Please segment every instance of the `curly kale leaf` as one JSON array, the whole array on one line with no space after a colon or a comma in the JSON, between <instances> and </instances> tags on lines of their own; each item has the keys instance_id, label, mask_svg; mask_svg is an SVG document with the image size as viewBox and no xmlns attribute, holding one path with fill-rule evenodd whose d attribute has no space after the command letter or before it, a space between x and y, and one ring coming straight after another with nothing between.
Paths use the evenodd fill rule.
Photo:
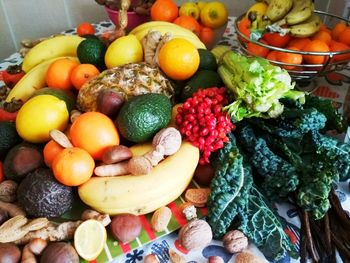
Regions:
<instances>
[{"instance_id":1,"label":"curly kale leaf","mask_svg":"<svg viewBox=\"0 0 350 263\"><path fill-rule=\"evenodd\" d=\"M325 135L323 135L318 132L311 132L311 139L314 144L316 148L315 150L319 157L322 158L323 162L331 166L335 170L337 175L342 182L350 178L350 145L346 143L341 142L335 138Z\"/></svg>"},{"instance_id":2,"label":"curly kale leaf","mask_svg":"<svg viewBox=\"0 0 350 263\"><path fill-rule=\"evenodd\" d=\"M248 206L245 213L247 217L247 223L238 227L262 252L267 259L273 261L281 259L287 252L291 256L296 258L298 257L294 247L291 242L289 236L284 231L284 226L282 222L282 218L275 214L273 210L272 210L264 197L257 189L254 184L250 191Z\"/></svg>"},{"instance_id":3,"label":"curly kale leaf","mask_svg":"<svg viewBox=\"0 0 350 263\"><path fill-rule=\"evenodd\" d=\"M316 108L317 110L325 115L327 119L326 126L326 130L331 130L335 129L339 132L342 133L346 131L347 126L346 121L342 114L341 115L333 105L331 100L322 98L317 96L309 95L308 95L304 98L306 99L305 104L305 108Z\"/></svg>"},{"instance_id":4,"label":"curly kale leaf","mask_svg":"<svg viewBox=\"0 0 350 263\"><path fill-rule=\"evenodd\" d=\"M213 231L214 237L219 238L223 236L237 215L241 214L247 205L247 201L252 182L251 167L244 165L243 157L240 153L236 145L235 137L230 133L230 142L226 144L224 148L221 149L213 159L213 165L216 172L211 184L211 192L207 202L208 210L208 222L211 226Z\"/></svg>"},{"instance_id":5,"label":"curly kale leaf","mask_svg":"<svg viewBox=\"0 0 350 263\"><path fill-rule=\"evenodd\" d=\"M243 123L239 128L238 134L239 142L248 150L251 164L257 171L260 176L263 177L263 181L262 186L268 197L272 200L277 199L277 197L286 197L291 192L295 191L299 183L298 174L294 166L293 166L270 150L265 140L256 136L251 126Z\"/></svg>"},{"instance_id":6,"label":"curly kale leaf","mask_svg":"<svg viewBox=\"0 0 350 263\"><path fill-rule=\"evenodd\" d=\"M262 119L254 119L248 120L251 124L264 131L277 136L289 138L299 138L310 131L319 130L324 128L327 120L325 116L314 108L306 109L292 108L288 108L286 106L280 118L266 121Z\"/></svg>"},{"instance_id":7,"label":"curly kale leaf","mask_svg":"<svg viewBox=\"0 0 350 263\"><path fill-rule=\"evenodd\" d=\"M326 214L330 207L330 203L328 198L331 190L335 172L333 168L329 167L324 167L324 164L318 162L314 162L313 168L314 170L307 176L301 177L300 184L298 191L296 196L298 205L306 210L311 212L313 218L317 220L323 218L325 214Z\"/></svg>"}]
</instances>

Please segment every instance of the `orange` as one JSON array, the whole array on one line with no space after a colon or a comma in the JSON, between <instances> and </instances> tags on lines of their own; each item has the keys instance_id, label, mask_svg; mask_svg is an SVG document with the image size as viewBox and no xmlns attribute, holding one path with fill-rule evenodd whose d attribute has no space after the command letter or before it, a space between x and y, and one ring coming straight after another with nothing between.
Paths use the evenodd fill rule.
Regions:
<instances>
[{"instance_id":1,"label":"orange","mask_svg":"<svg viewBox=\"0 0 350 263\"><path fill-rule=\"evenodd\" d=\"M333 32L323 23L321 23L319 31L320 30L321 31L325 31L331 34Z\"/></svg>"},{"instance_id":2,"label":"orange","mask_svg":"<svg viewBox=\"0 0 350 263\"><path fill-rule=\"evenodd\" d=\"M200 33L199 36L200 40L207 46L209 46L213 44L215 40L215 34L214 30L208 27L201 27Z\"/></svg>"},{"instance_id":3,"label":"orange","mask_svg":"<svg viewBox=\"0 0 350 263\"><path fill-rule=\"evenodd\" d=\"M337 42L333 40L332 40L329 46L331 51L334 52L341 51L350 50L350 47L347 45L343 43ZM334 56L334 61L350 60L350 52L349 54L345 54L337 55Z\"/></svg>"},{"instance_id":4,"label":"orange","mask_svg":"<svg viewBox=\"0 0 350 263\"><path fill-rule=\"evenodd\" d=\"M284 63L290 64L294 64L299 65L302 63L303 57L301 54L290 53L286 52L278 52L277 56L277 60ZM297 66L282 65L280 66L288 70L295 69L296 67ZM299 51L299 49L294 47L290 47L289 49Z\"/></svg>"},{"instance_id":5,"label":"orange","mask_svg":"<svg viewBox=\"0 0 350 263\"><path fill-rule=\"evenodd\" d=\"M80 23L77 27L77 34L80 36L89 35L93 35L95 34L95 30L93 26L89 23L85 22L84 23Z\"/></svg>"},{"instance_id":6,"label":"orange","mask_svg":"<svg viewBox=\"0 0 350 263\"><path fill-rule=\"evenodd\" d=\"M199 54L197 49L192 43L187 40L179 38L176 38L169 41L160 49L159 56L159 61L160 67L165 74L170 78L174 80L185 80L191 77L197 70L199 66L200 60Z\"/></svg>"},{"instance_id":7,"label":"orange","mask_svg":"<svg viewBox=\"0 0 350 263\"><path fill-rule=\"evenodd\" d=\"M303 48L303 51L316 52L329 52L330 50L327 44L324 42L320 40L316 39L317 40L313 40L309 43ZM304 59L307 63L312 64L322 64L326 61L327 57L327 56L306 55L305 55L304 54Z\"/></svg>"},{"instance_id":8,"label":"orange","mask_svg":"<svg viewBox=\"0 0 350 263\"><path fill-rule=\"evenodd\" d=\"M171 0L158 0L153 3L153 4L150 12L152 20L172 22L177 16L178 18L178 13L179 11L177 5Z\"/></svg>"},{"instance_id":9,"label":"orange","mask_svg":"<svg viewBox=\"0 0 350 263\"><path fill-rule=\"evenodd\" d=\"M265 58L269 52L269 49L261 46L257 44L255 44L251 42L249 42L247 46L247 50L253 55L260 56L258 57L263 57ZM266 44L268 43L264 40L260 40L259 42Z\"/></svg>"},{"instance_id":10,"label":"orange","mask_svg":"<svg viewBox=\"0 0 350 263\"><path fill-rule=\"evenodd\" d=\"M342 33L347 27L345 23L343 22L339 22L341 23L337 23L333 28L331 34L333 39L337 41L338 41L340 36Z\"/></svg>"},{"instance_id":11,"label":"orange","mask_svg":"<svg viewBox=\"0 0 350 263\"><path fill-rule=\"evenodd\" d=\"M271 51L267 54L266 59L274 61L278 61L277 56L278 58L278 54L279 52L274 50L272 51Z\"/></svg>"},{"instance_id":12,"label":"orange","mask_svg":"<svg viewBox=\"0 0 350 263\"><path fill-rule=\"evenodd\" d=\"M342 32L338 38L339 42L343 43L347 45L350 45L350 27L348 27L343 31Z\"/></svg>"},{"instance_id":13,"label":"orange","mask_svg":"<svg viewBox=\"0 0 350 263\"><path fill-rule=\"evenodd\" d=\"M328 45L329 45L332 39L332 37L330 33L326 31L318 31L317 33L313 35L311 39L313 40L317 39L322 41L326 43Z\"/></svg>"},{"instance_id":14,"label":"orange","mask_svg":"<svg viewBox=\"0 0 350 263\"><path fill-rule=\"evenodd\" d=\"M183 15L178 17L172 22L193 32L194 33L199 36L201 27L200 26L196 19L191 16L187 16Z\"/></svg>"},{"instance_id":15,"label":"orange","mask_svg":"<svg viewBox=\"0 0 350 263\"><path fill-rule=\"evenodd\" d=\"M75 120L71 126L69 134L71 138L72 143L75 147L79 147L85 150L96 160L100 160L105 149L111 146L118 145L120 141L118 132L112 120L107 116L99 112L86 112L81 115Z\"/></svg>"},{"instance_id":16,"label":"orange","mask_svg":"<svg viewBox=\"0 0 350 263\"><path fill-rule=\"evenodd\" d=\"M66 148L61 151L53 161L52 166L53 173L56 179L61 183L68 186L77 186L82 184L89 180L93 173L95 167L95 163L93 159L88 152L80 148L75 147L71 148Z\"/></svg>"},{"instance_id":17,"label":"orange","mask_svg":"<svg viewBox=\"0 0 350 263\"><path fill-rule=\"evenodd\" d=\"M73 87L73 86L71 82L70 77L72 70L80 64L67 58L63 58L55 61L50 65L46 74L46 82L49 87L63 89L69 89Z\"/></svg>"},{"instance_id":18,"label":"orange","mask_svg":"<svg viewBox=\"0 0 350 263\"><path fill-rule=\"evenodd\" d=\"M292 37L288 34L282 36L278 33L265 33L263 37L264 40L270 45L276 47L285 47L291 38Z\"/></svg>"},{"instance_id":19,"label":"orange","mask_svg":"<svg viewBox=\"0 0 350 263\"><path fill-rule=\"evenodd\" d=\"M48 141L44 147L43 152L45 164L50 168L54 159L64 148L57 143L53 140Z\"/></svg>"},{"instance_id":20,"label":"orange","mask_svg":"<svg viewBox=\"0 0 350 263\"><path fill-rule=\"evenodd\" d=\"M100 73L96 66L95 66L91 64L81 64L76 67L75 67L71 73L70 79L74 87L78 90L80 89L85 82L96 76Z\"/></svg>"}]
</instances>

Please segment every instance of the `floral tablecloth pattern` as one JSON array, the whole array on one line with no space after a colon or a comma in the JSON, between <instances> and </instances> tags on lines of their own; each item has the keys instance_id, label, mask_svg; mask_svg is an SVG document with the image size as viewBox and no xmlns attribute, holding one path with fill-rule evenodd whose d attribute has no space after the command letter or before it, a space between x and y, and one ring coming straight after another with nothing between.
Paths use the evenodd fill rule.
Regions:
<instances>
[{"instance_id":1,"label":"floral tablecloth pattern","mask_svg":"<svg viewBox=\"0 0 350 263\"><path fill-rule=\"evenodd\" d=\"M203 249L191 252L186 251L178 245L177 233L172 233L168 235L116 258L108 257L111 262L121 262L130 263L143 262L144 257L151 253L156 254L162 263L169 262L169 249L172 249L185 257L188 263L201 263L207 262L208 257L217 255L222 257L225 262L234 262L235 256L225 251L223 247L222 242L214 240L207 246ZM319 96L332 99L336 108L348 116L350 112L350 64L345 69L340 72L332 73L324 77L315 79L307 85L299 88ZM292 239L293 244L298 248L299 244L299 234L300 222L295 208L290 204L284 203L276 204L276 208L278 212L287 222L287 230ZM350 214L350 182L348 181L335 185L336 192L344 209ZM227 28L219 44L223 44L228 45L235 49L239 50L239 44L237 40L234 28L234 18L230 16ZM7 68L7 66L21 63L22 59L19 53L14 53L4 60L0 62L0 85L1 83L1 71ZM112 30L115 26L109 21L104 21L94 25L97 35L101 34L106 31ZM263 258L264 257L261 252L251 243L247 249ZM350 127L346 134L336 135L339 139L350 142ZM298 262L287 255L277 263ZM76 29L71 29L61 33L65 34L76 34ZM338 256L339 263L341 261Z\"/></svg>"}]
</instances>

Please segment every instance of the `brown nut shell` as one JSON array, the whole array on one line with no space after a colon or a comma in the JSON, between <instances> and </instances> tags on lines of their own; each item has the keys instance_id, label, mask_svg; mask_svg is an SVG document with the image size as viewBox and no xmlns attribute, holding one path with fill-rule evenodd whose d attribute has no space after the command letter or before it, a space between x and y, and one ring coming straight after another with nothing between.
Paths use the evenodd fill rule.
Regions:
<instances>
[{"instance_id":1,"label":"brown nut shell","mask_svg":"<svg viewBox=\"0 0 350 263\"><path fill-rule=\"evenodd\" d=\"M193 189L188 189L185 194L185 198L187 202L191 202L194 206L199 207L205 207L206 203L207 203L210 192L210 188L191 188Z\"/></svg>"},{"instance_id":2,"label":"brown nut shell","mask_svg":"<svg viewBox=\"0 0 350 263\"><path fill-rule=\"evenodd\" d=\"M130 214L125 214L123 215L118 215L114 217L113 217L112 221L110 225L111 231L114 238L123 243L127 243L133 240L140 235L142 229L142 225L140 220L138 216Z\"/></svg>"},{"instance_id":3,"label":"brown nut shell","mask_svg":"<svg viewBox=\"0 0 350 263\"><path fill-rule=\"evenodd\" d=\"M226 250L231 253L238 253L244 250L248 247L248 239L241 231L237 230L232 230L225 234L225 235L223 238L223 244Z\"/></svg>"},{"instance_id":4,"label":"brown nut shell","mask_svg":"<svg viewBox=\"0 0 350 263\"><path fill-rule=\"evenodd\" d=\"M247 251L244 251L240 253L236 256L236 263L265 263L266 261L259 257Z\"/></svg>"},{"instance_id":5,"label":"brown nut shell","mask_svg":"<svg viewBox=\"0 0 350 263\"><path fill-rule=\"evenodd\" d=\"M179 235L179 239L180 243L185 249L189 250L193 250L198 249L204 247L210 243L213 237L212 231L211 228L208 223L204 220L199 219L195 219L184 225L180 230Z\"/></svg>"},{"instance_id":6,"label":"brown nut shell","mask_svg":"<svg viewBox=\"0 0 350 263\"><path fill-rule=\"evenodd\" d=\"M171 209L165 206L158 209L154 212L151 219L151 223L152 229L156 231L157 232L165 231L171 219L172 215Z\"/></svg>"}]
</instances>

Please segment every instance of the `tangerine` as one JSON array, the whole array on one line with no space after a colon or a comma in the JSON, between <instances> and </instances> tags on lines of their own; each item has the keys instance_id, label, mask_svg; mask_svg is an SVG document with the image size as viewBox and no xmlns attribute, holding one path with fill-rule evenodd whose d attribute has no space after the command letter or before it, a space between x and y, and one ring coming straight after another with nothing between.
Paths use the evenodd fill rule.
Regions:
<instances>
[{"instance_id":1,"label":"tangerine","mask_svg":"<svg viewBox=\"0 0 350 263\"><path fill-rule=\"evenodd\" d=\"M90 23L86 22L82 22L84 23L80 23L77 27L77 34L80 36L89 35L93 35L95 34L95 30L93 26Z\"/></svg>"},{"instance_id":2,"label":"tangerine","mask_svg":"<svg viewBox=\"0 0 350 263\"><path fill-rule=\"evenodd\" d=\"M199 54L197 49L192 43L187 40L179 38L176 38L169 41L160 49L159 56L159 63L160 67L167 76L172 79L177 80L184 80L190 78L197 70L199 66L200 60Z\"/></svg>"},{"instance_id":3,"label":"tangerine","mask_svg":"<svg viewBox=\"0 0 350 263\"><path fill-rule=\"evenodd\" d=\"M300 54L285 52L278 52L277 56L277 60L284 63L289 64L293 64L300 65L302 62L303 58L304 57ZM297 66L289 65L283 65L280 67L282 67L288 70L295 69L296 67ZM299 49L295 47L289 47L290 51L291 50L299 51Z\"/></svg>"},{"instance_id":4,"label":"tangerine","mask_svg":"<svg viewBox=\"0 0 350 263\"><path fill-rule=\"evenodd\" d=\"M63 149L56 157L53 161L52 166L53 173L57 181L67 186L77 186L82 184L89 180L93 173L95 166L94 160L91 156L86 150L76 147Z\"/></svg>"},{"instance_id":5,"label":"tangerine","mask_svg":"<svg viewBox=\"0 0 350 263\"><path fill-rule=\"evenodd\" d=\"M317 33L313 35L311 39L313 40L317 39L322 41L326 43L328 45L329 45L332 39L332 37L330 33L326 31L318 31Z\"/></svg>"},{"instance_id":6,"label":"tangerine","mask_svg":"<svg viewBox=\"0 0 350 263\"><path fill-rule=\"evenodd\" d=\"M152 20L172 22L177 16L178 18L178 13L179 11L177 5L171 0L158 0L153 3L153 4L151 8L150 13Z\"/></svg>"},{"instance_id":7,"label":"tangerine","mask_svg":"<svg viewBox=\"0 0 350 263\"><path fill-rule=\"evenodd\" d=\"M97 67L92 64L81 64L76 67L75 67L71 73L70 79L74 87L78 90L82 87L83 84L92 78L98 75L99 75L100 71L97 68Z\"/></svg>"},{"instance_id":8,"label":"tangerine","mask_svg":"<svg viewBox=\"0 0 350 263\"><path fill-rule=\"evenodd\" d=\"M334 40L338 41L340 36L342 33L347 27L345 23L343 22L339 22L341 23L337 23L333 28L331 32L331 33L333 40Z\"/></svg>"},{"instance_id":9,"label":"tangerine","mask_svg":"<svg viewBox=\"0 0 350 263\"><path fill-rule=\"evenodd\" d=\"M172 22L195 33L198 37L200 34L201 29L200 25L196 19L191 16L189 16L183 15L178 17Z\"/></svg>"},{"instance_id":10,"label":"tangerine","mask_svg":"<svg viewBox=\"0 0 350 263\"><path fill-rule=\"evenodd\" d=\"M86 112L77 117L72 124L69 133L72 143L75 147L79 147L85 150L95 159L100 160L105 149L111 146L119 145L120 140L118 132L112 120L107 116L99 112Z\"/></svg>"},{"instance_id":11,"label":"tangerine","mask_svg":"<svg viewBox=\"0 0 350 263\"><path fill-rule=\"evenodd\" d=\"M267 54L266 59L273 61L278 61L278 59L277 59L279 51L273 50L271 51Z\"/></svg>"},{"instance_id":12,"label":"tangerine","mask_svg":"<svg viewBox=\"0 0 350 263\"><path fill-rule=\"evenodd\" d=\"M56 142L53 140L51 140L45 144L43 151L44 159L45 164L50 168L54 159L64 148Z\"/></svg>"},{"instance_id":13,"label":"tangerine","mask_svg":"<svg viewBox=\"0 0 350 263\"><path fill-rule=\"evenodd\" d=\"M299 49L299 50L303 50L304 47L312 41L308 38L294 38L292 39L288 42L287 48L290 47L295 47Z\"/></svg>"},{"instance_id":14,"label":"tangerine","mask_svg":"<svg viewBox=\"0 0 350 263\"><path fill-rule=\"evenodd\" d=\"M343 31L342 32L338 38L339 42L343 43L347 45L350 45L350 27L348 27Z\"/></svg>"},{"instance_id":15,"label":"tangerine","mask_svg":"<svg viewBox=\"0 0 350 263\"><path fill-rule=\"evenodd\" d=\"M71 80L70 81L70 76L74 68L78 66L80 64L67 58L63 58L55 61L50 65L46 74L46 82L49 87L62 89L66 90L71 88L73 86Z\"/></svg>"},{"instance_id":16,"label":"tangerine","mask_svg":"<svg viewBox=\"0 0 350 263\"><path fill-rule=\"evenodd\" d=\"M200 32L199 37L202 42L207 46L209 46L213 44L215 40L215 33L213 29L208 27L206 27L202 26Z\"/></svg>"},{"instance_id":17,"label":"tangerine","mask_svg":"<svg viewBox=\"0 0 350 263\"><path fill-rule=\"evenodd\" d=\"M303 48L303 51L314 52L329 52L330 50L327 44L324 42L320 40L316 39L317 40L313 40L309 43ZM303 57L306 62L312 64L323 64L326 60L328 57L329 56L315 55L304 55Z\"/></svg>"},{"instance_id":18,"label":"tangerine","mask_svg":"<svg viewBox=\"0 0 350 263\"><path fill-rule=\"evenodd\" d=\"M265 58L269 52L269 49L261 46L257 44L250 42L249 42L247 46L247 50L252 54L258 56L263 57ZM268 43L264 40L260 40L259 42L266 44Z\"/></svg>"},{"instance_id":19,"label":"tangerine","mask_svg":"<svg viewBox=\"0 0 350 263\"><path fill-rule=\"evenodd\" d=\"M323 23L321 23L319 31L320 30L321 31L325 31L331 34L333 32Z\"/></svg>"}]
</instances>

